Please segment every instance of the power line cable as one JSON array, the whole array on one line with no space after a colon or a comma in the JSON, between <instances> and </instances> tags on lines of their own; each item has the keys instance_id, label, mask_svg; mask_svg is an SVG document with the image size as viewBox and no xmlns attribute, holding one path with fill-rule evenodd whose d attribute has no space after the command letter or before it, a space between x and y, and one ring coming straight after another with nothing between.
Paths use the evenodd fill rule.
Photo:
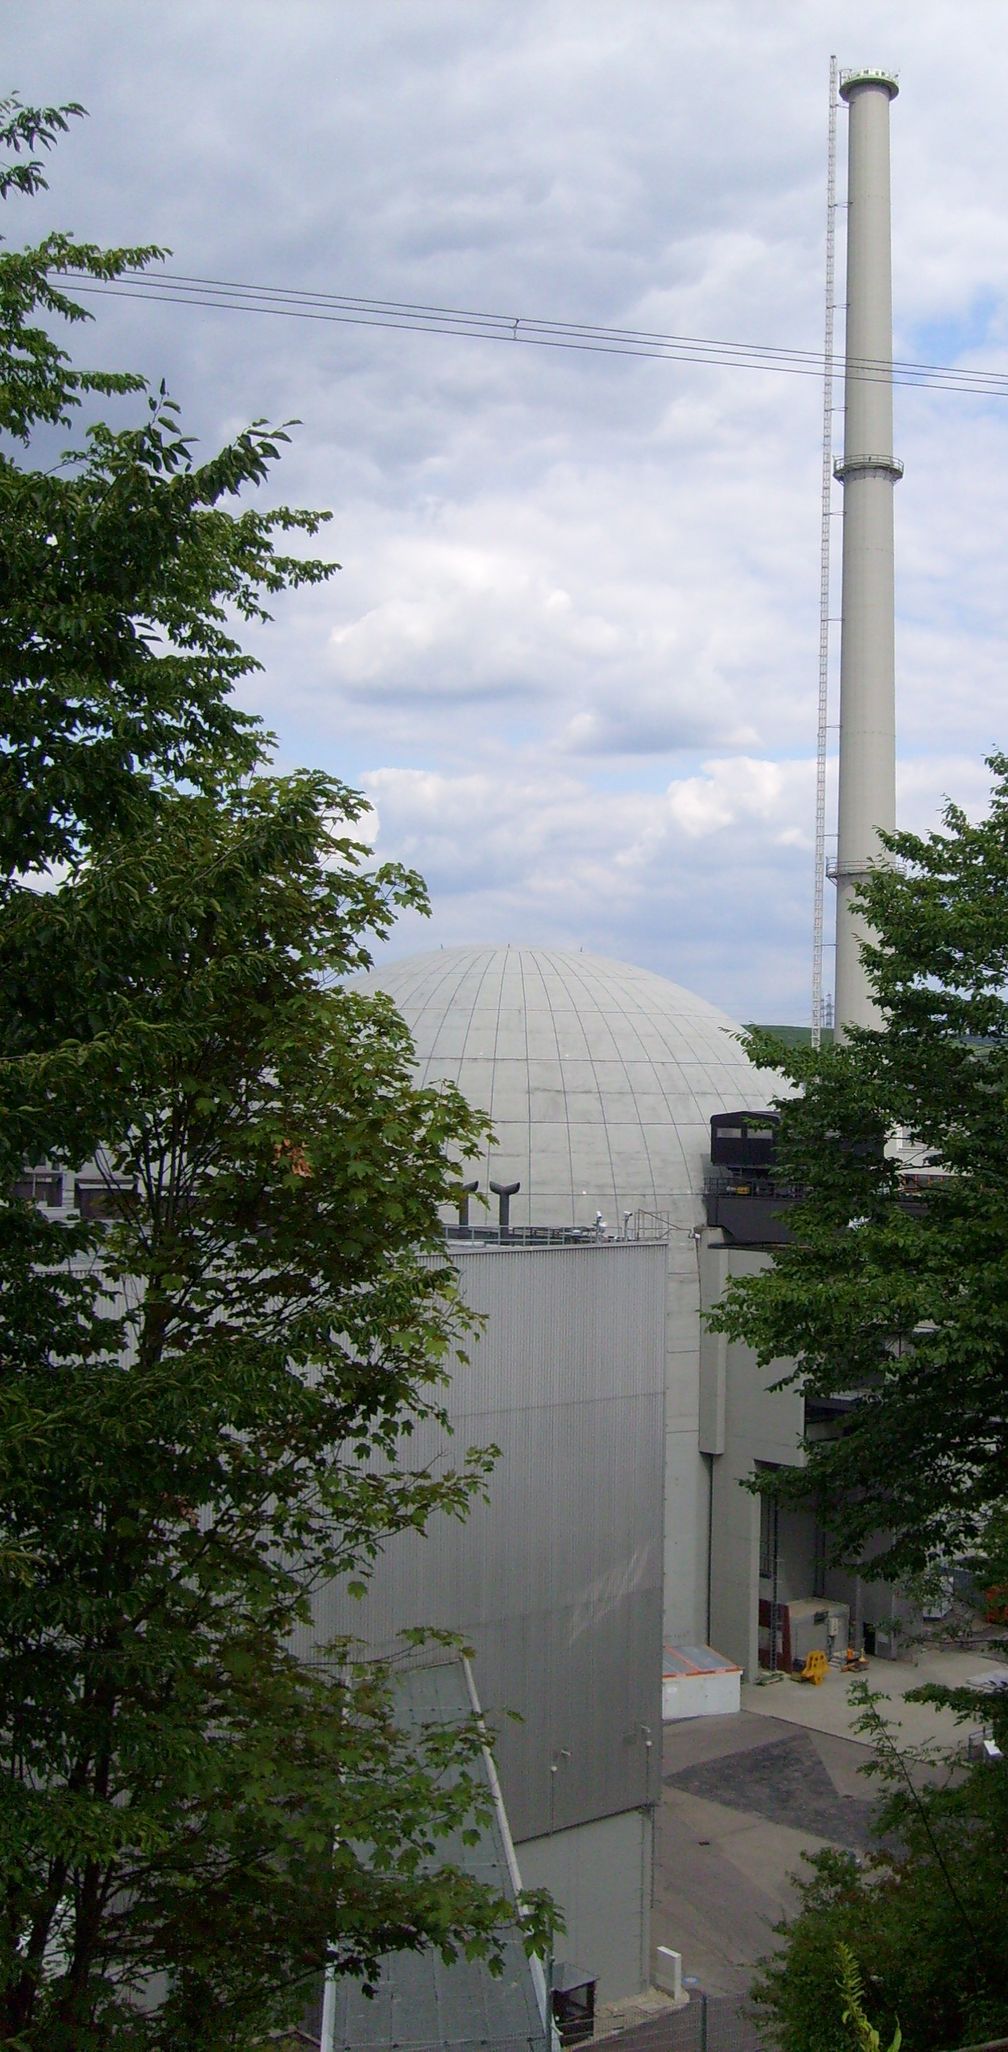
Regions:
<instances>
[{"instance_id":1,"label":"power line cable","mask_svg":"<svg viewBox=\"0 0 1008 2052\"><path fill-rule=\"evenodd\" d=\"M258 287L221 279L201 279L165 272L166 281L188 287L254 295L263 299L302 300L315 304L362 308L395 316L416 315L494 324L510 337L516 326L520 333L527 330L603 338L633 344L697 349L755 358L791 359L811 366L817 376L822 372L826 360L823 352L788 347L748 344L708 337L681 336L660 331L621 328L587 323L497 314L419 303L367 299L355 296L308 292L297 288ZM1008 388L1008 373L894 359L891 366L894 371L947 377L957 380L985 379ZM888 374L890 365L865 359L864 370ZM159 280L139 273L127 274L157 285Z\"/></svg>"},{"instance_id":2,"label":"power line cable","mask_svg":"<svg viewBox=\"0 0 1008 2052\"><path fill-rule=\"evenodd\" d=\"M56 273L79 292L94 296L112 296L334 324L380 328L666 361L693 362L736 369L757 369L822 378L826 362L822 352L584 323L477 311L463 308L253 285L236 281L193 277L184 274L125 272L128 284L98 283L83 285L75 276ZM890 365L866 359L854 373L866 380L928 389L953 390L982 397L1008 397L1008 373L900 360ZM835 370L844 371L843 358L836 358Z\"/></svg>"},{"instance_id":3,"label":"power line cable","mask_svg":"<svg viewBox=\"0 0 1008 2052\"><path fill-rule=\"evenodd\" d=\"M358 308L395 317L411 315L495 325L510 338L514 328L608 339L630 344L687 347L761 358L792 359L812 366L818 376L826 361L823 352L781 346L753 345L707 337L681 336L664 332L482 312L434 304L370 299L357 296L310 292L300 288L263 287L222 279L204 279L166 272L153 277L146 273L134 272L123 274L158 288L162 276L167 283L200 290L211 289L268 300L305 301L313 305ZM964 369L954 366L894 359L891 368L915 374L938 375L965 380L983 378L1008 386L1008 373ZM863 368L888 373L889 365L867 359Z\"/></svg>"},{"instance_id":4,"label":"power line cable","mask_svg":"<svg viewBox=\"0 0 1008 2052\"><path fill-rule=\"evenodd\" d=\"M363 309L403 318L410 315L492 325L510 339L515 329L594 337L629 343L692 346L764 356L783 356L815 361L815 352L718 341L714 338L681 337L659 331L628 329L567 320L561 321L421 303L312 292L297 288L260 287L222 279L200 279L182 274L125 272L125 276L157 287L163 278L167 283L201 289L208 288L270 300L303 301L316 305Z\"/></svg>"}]
</instances>

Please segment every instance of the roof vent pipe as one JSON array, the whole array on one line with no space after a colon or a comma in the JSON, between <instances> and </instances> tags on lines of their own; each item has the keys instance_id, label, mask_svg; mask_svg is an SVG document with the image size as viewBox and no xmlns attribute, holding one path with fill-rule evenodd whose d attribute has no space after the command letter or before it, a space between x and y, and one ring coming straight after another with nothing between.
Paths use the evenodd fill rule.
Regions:
<instances>
[{"instance_id":1,"label":"roof vent pipe","mask_svg":"<svg viewBox=\"0 0 1008 2052\"><path fill-rule=\"evenodd\" d=\"M519 1180L507 1186L490 1180L489 1186L490 1191L499 1197L499 1216L498 1223L499 1229L502 1233L509 1230L510 1214L510 1198L519 1192L521 1186Z\"/></svg>"}]
</instances>

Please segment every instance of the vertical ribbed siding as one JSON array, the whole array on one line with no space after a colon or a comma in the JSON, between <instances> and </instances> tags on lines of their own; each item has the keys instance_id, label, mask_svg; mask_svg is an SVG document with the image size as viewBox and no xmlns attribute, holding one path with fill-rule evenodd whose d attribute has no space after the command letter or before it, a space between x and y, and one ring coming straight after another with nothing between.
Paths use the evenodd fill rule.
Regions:
<instances>
[{"instance_id":1,"label":"vertical ribbed siding","mask_svg":"<svg viewBox=\"0 0 1008 2052\"><path fill-rule=\"evenodd\" d=\"M580 1247L479 1249L459 1254L457 1264L465 1297L488 1321L447 1394L455 1441L425 1425L403 1447L410 1464L458 1461L468 1445L495 1443L502 1449L486 1503L475 1505L465 1525L438 1518L425 1538L403 1533L390 1542L364 1604L351 1602L336 1585L321 1594L316 1627L323 1638L349 1630L383 1646L406 1625L425 1624L457 1629L474 1648L476 1682L488 1721L499 1729L498 1762L512 1831L521 1839L640 1805L656 1797L660 1730L665 1246L604 1242Z\"/></svg>"}]
</instances>

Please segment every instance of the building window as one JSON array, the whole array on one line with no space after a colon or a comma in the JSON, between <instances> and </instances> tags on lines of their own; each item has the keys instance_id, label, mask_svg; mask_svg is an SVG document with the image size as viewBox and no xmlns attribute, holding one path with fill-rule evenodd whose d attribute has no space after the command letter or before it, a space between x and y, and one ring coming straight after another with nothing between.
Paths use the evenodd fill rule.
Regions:
<instances>
[{"instance_id":1,"label":"building window","mask_svg":"<svg viewBox=\"0 0 1008 2052\"><path fill-rule=\"evenodd\" d=\"M760 1501L759 1575L762 1579L771 1579L773 1572L773 1512L775 1508L770 1496L762 1495Z\"/></svg>"},{"instance_id":2,"label":"building window","mask_svg":"<svg viewBox=\"0 0 1008 2052\"><path fill-rule=\"evenodd\" d=\"M83 1220L94 1222L108 1221L120 1217L130 1198L135 1195L135 1185L131 1183L113 1183L105 1180L93 1181L77 1177L74 1186L74 1205Z\"/></svg>"},{"instance_id":3,"label":"building window","mask_svg":"<svg viewBox=\"0 0 1008 2052\"><path fill-rule=\"evenodd\" d=\"M770 1580L775 1576L779 1562L779 1524L780 1510L779 1503L775 1496L761 1493L759 1500L760 1508L759 1552L759 1578ZM775 1471L774 1464L757 1462L756 1469L760 1475L769 1475Z\"/></svg>"},{"instance_id":4,"label":"building window","mask_svg":"<svg viewBox=\"0 0 1008 2052\"><path fill-rule=\"evenodd\" d=\"M48 1170L35 1169L24 1172L14 1183L12 1195L16 1201L27 1201L55 1208L62 1205L62 1175Z\"/></svg>"},{"instance_id":5,"label":"building window","mask_svg":"<svg viewBox=\"0 0 1008 2052\"><path fill-rule=\"evenodd\" d=\"M816 1517L814 1529L814 1554L812 1595L817 1598L823 1597L825 1593L826 1559L826 1533L823 1524Z\"/></svg>"}]
</instances>

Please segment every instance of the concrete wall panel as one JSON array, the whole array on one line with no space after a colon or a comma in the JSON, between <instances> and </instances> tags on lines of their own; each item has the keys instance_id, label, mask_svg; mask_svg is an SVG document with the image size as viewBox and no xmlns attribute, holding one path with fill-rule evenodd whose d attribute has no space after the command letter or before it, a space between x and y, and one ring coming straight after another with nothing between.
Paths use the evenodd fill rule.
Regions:
<instances>
[{"instance_id":1,"label":"concrete wall panel","mask_svg":"<svg viewBox=\"0 0 1008 2052\"><path fill-rule=\"evenodd\" d=\"M547 1887L564 1910L568 1930L560 1941L564 1956L597 1979L597 2005L644 1989L649 1980L652 1853L653 1827L649 1811L630 1811L515 1846L524 1887Z\"/></svg>"}]
</instances>

